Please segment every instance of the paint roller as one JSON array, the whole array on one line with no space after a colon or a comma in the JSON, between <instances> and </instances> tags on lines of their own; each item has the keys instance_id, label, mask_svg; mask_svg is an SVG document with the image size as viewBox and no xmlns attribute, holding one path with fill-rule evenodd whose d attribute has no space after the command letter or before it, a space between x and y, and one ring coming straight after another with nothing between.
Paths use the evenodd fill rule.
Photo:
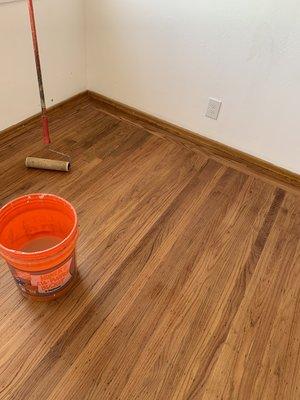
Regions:
<instances>
[{"instance_id":1,"label":"paint roller","mask_svg":"<svg viewBox=\"0 0 300 400\"><path fill-rule=\"evenodd\" d=\"M43 142L49 154L46 158L40 157L35 157L31 156L26 158L25 163L26 167L30 168L45 169L47 170L64 171L66 172L70 170L71 164L70 157L66 154L54 150L49 147L51 142L50 138L49 125L46 106L41 67L37 35L33 2L33 0L27 0L29 14L33 45L35 60L37 76L39 88L40 101L41 105L41 115L43 135ZM60 156L64 160L52 158L55 154L55 157Z\"/></svg>"}]
</instances>

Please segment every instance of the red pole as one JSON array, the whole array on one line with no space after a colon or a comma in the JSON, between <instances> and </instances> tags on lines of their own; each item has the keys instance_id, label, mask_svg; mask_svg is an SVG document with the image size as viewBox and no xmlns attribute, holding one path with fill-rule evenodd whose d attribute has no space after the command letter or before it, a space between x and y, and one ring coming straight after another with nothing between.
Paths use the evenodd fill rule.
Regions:
<instances>
[{"instance_id":1,"label":"red pole","mask_svg":"<svg viewBox=\"0 0 300 400\"><path fill-rule=\"evenodd\" d=\"M42 116L43 138L44 144L50 144L49 124L48 121L45 99L43 83L41 67L39 52L37 35L36 28L34 11L33 2L32 0L28 0L28 6L30 21L32 37L35 60L37 76L38 80L41 106Z\"/></svg>"}]
</instances>

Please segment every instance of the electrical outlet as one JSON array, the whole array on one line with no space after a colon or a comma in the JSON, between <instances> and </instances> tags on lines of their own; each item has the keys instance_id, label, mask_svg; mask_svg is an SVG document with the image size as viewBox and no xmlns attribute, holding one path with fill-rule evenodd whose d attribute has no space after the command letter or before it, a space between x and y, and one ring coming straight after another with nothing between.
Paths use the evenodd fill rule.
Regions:
<instances>
[{"instance_id":1,"label":"electrical outlet","mask_svg":"<svg viewBox=\"0 0 300 400\"><path fill-rule=\"evenodd\" d=\"M222 103L222 101L213 98L209 98L209 101L206 113L206 116L213 119L217 120L220 110Z\"/></svg>"}]
</instances>

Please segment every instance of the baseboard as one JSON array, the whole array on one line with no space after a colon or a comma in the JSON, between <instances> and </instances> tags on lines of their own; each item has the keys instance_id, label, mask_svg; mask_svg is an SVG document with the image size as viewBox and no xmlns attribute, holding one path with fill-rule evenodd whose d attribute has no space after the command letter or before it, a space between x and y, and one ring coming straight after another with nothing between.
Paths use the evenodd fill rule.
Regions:
<instances>
[{"instance_id":1,"label":"baseboard","mask_svg":"<svg viewBox=\"0 0 300 400\"><path fill-rule=\"evenodd\" d=\"M247 170L247 171L262 175L275 182L290 186L297 190L300 189L300 175L258 158L226 145L195 133L136 109L92 91L88 91L89 97L104 111L143 127L148 130L159 134L172 140L179 141L185 144L190 143L199 147L205 153L218 159L226 160Z\"/></svg>"},{"instance_id":2,"label":"baseboard","mask_svg":"<svg viewBox=\"0 0 300 400\"><path fill-rule=\"evenodd\" d=\"M38 113L24 120L1 131L0 132L1 141L2 140L13 135L19 134L23 132L22 131L30 129L32 126L38 122L41 115L41 113ZM81 99L88 99L89 97L88 91L84 91L75 95L48 108L48 112L49 116L55 111L60 108L63 108L71 106L76 103Z\"/></svg>"},{"instance_id":3,"label":"baseboard","mask_svg":"<svg viewBox=\"0 0 300 400\"><path fill-rule=\"evenodd\" d=\"M189 147L196 147L208 155L226 162L232 163L237 167L252 173L258 174L273 182L288 186L299 191L300 187L300 175L238 150L168 122L114 100L92 91L84 91L49 108L49 115L61 108L72 107L79 102L91 100L100 108L105 112L140 126L154 133L174 141L179 142ZM40 113L38 113L0 132L1 142L9 140L11 136L16 136L29 129L39 121Z\"/></svg>"}]
</instances>

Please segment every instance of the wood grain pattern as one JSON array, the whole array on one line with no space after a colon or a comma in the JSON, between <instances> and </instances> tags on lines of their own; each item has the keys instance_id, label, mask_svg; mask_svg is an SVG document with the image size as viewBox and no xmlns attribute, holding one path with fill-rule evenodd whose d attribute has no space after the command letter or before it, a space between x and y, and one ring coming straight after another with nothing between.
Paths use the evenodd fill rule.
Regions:
<instances>
[{"instance_id":1,"label":"wood grain pattern","mask_svg":"<svg viewBox=\"0 0 300 400\"><path fill-rule=\"evenodd\" d=\"M71 152L73 167L69 174L45 171L27 170L24 165L24 157L40 150L39 140L40 130L38 121L33 121L27 130L19 130L17 135L0 136L1 205L21 194L41 191L58 194L73 203L78 213L81 233L78 245L78 263L80 276L73 290L66 297L49 304L33 303L21 297L4 262L0 263L0 399L19 400L103 399L180 400L190 399L295 400L300 399L300 268L300 199L297 194L244 171L194 148L149 132L141 127L107 114L86 97L79 97L70 104L52 111L50 117L54 143L59 150Z\"/></svg>"},{"instance_id":2,"label":"wood grain pattern","mask_svg":"<svg viewBox=\"0 0 300 400\"><path fill-rule=\"evenodd\" d=\"M251 173L260 174L261 178L265 178L278 184L286 185L290 188L295 188L298 192L300 189L300 175L231 147L188 130L163 120L107 97L92 91L88 91L89 96L100 109L112 115L134 123L155 134L174 141L194 150L199 149L211 157L215 157L222 162L227 161L234 164L235 168L243 169L247 173Z\"/></svg>"}]
</instances>

